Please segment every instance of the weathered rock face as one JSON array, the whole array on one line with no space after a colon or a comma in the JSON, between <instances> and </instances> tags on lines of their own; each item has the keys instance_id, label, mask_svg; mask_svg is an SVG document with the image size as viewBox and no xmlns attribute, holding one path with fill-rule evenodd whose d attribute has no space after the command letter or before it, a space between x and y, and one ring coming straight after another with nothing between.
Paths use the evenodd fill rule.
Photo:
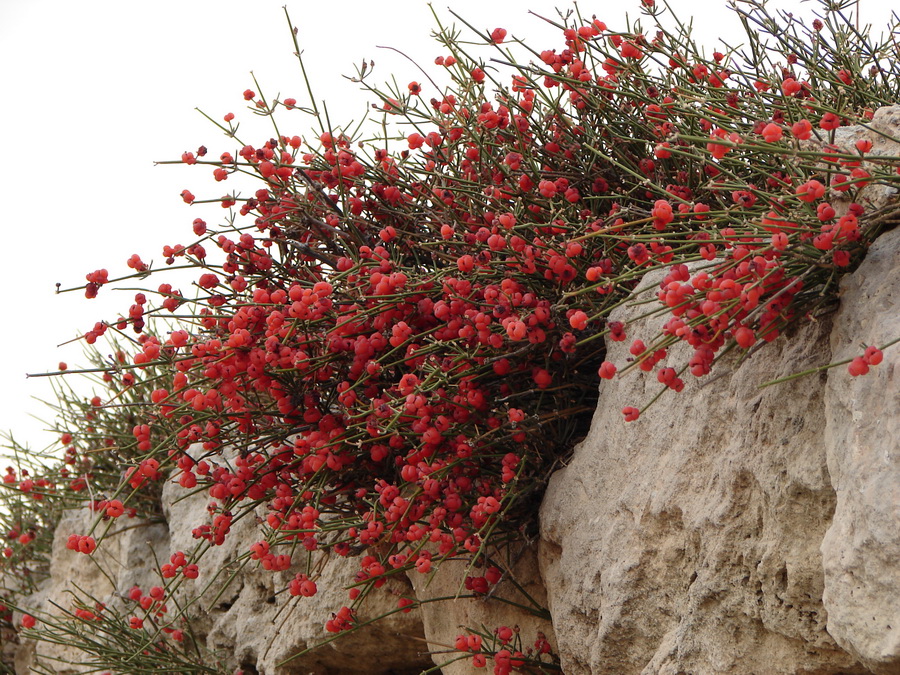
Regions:
<instances>
[{"instance_id":1,"label":"weathered rock face","mask_svg":"<svg viewBox=\"0 0 900 675\"><path fill-rule=\"evenodd\" d=\"M199 617L194 624L205 635L208 648L234 656L233 660L247 670L271 675L413 673L417 673L432 664L424 648L422 618L418 611L398 613L297 657L299 652L324 642L333 636L325 630L324 624L330 613L349 603L346 588L354 583L359 561L335 556L324 563L317 581L318 593L311 598L291 597L285 590L298 569L273 573L258 569L258 563L247 558L251 546L259 540L259 525L249 517L234 523L224 546L214 547L205 554L196 586L181 586L182 600L196 599ZM196 544L190 528L205 521L208 498L201 492L186 497L187 491L169 482L163 492L163 503L168 522L179 525L171 530L171 550L191 551ZM395 610L400 596L412 597L412 586L404 579L393 578L385 587L370 595L357 616L360 623ZM208 586L212 590L197 597L197 590Z\"/></svg>"},{"instance_id":2,"label":"weathered rock face","mask_svg":"<svg viewBox=\"0 0 900 675\"><path fill-rule=\"evenodd\" d=\"M29 597L27 605L38 616L45 613L60 616L75 609L74 599L92 598L111 607L122 607L122 596L136 584L146 588L159 582L154 572L154 558L163 559L168 558L168 529L162 524L130 521L123 519L112 524L102 547L89 557L66 549L68 534L88 532L95 516L86 508L66 513L56 528L50 560L50 577L37 593ZM37 643L23 639L15 658L16 673L28 673L39 663L50 671L63 675L86 672L89 668L85 654L66 644Z\"/></svg>"},{"instance_id":3,"label":"weathered rock face","mask_svg":"<svg viewBox=\"0 0 900 675\"><path fill-rule=\"evenodd\" d=\"M661 384L635 376L604 382L590 434L576 450L570 465L553 477L541 511L541 567L566 673L896 673L900 667L900 476L898 350L886 350L885 359L865 380L850 377L845 366L760 390L761 383L863 353L863 344L883 344L900 335L900 230L891 231L876 241L863 265L843 282L841 310L831 319L805 326L789 340L782 338L741 362L723 363L706 382L689 382L683 393L666 395L631 425L622 425L621 407L650 400ZM623 308L613 318L627 323L630 338L651 338L659 330L653 319L636 320L642 308ZM610 343L610 360L621 364L626 358L629 343ZM641 286L651 286L660 279L649 274ZM685 357L673 348L671 359Z\"/></svg>"},{"instance_id":4,"label":"weathered rock face","mask_svg":"<svg viewBox=\"0 0 900 675\"><path fill-rule=\"evenodd\" d=\"M15 656L19 644L17 632L5 623L0 623L0 668L5 666L10 668L14 666ZM15 580L5 573L0 573L0 612L5 612L7 608L5 603L12 595L12 590L18 592L21 587Z\"/></svg>"},{"instance_id":5,"label":"weathered rock face","mask_svg":"<svg viewBox=\"0 0 900 675\"><path fill-rule=\"evenodd\" d=\"M828 378L824 399L825 420L824 439L829 476L836 493L835 513L821 547L825 584L823 602L828 614L828 631L838 643L876 673L900 673L900 359L895 348L885 352L885 360L863 378L849 378L841 368ZM900 337L900 229L881 237L871 249L863 265L842 284L843 301L830 336L832 360L844 360L859 355L864 345L880 345Z\"/></svg>"},{"instance_id":6,"label":"weathered rock face","mask_svg":"<svg viewBox=\"0 0 900 675\"><path fill-rule=\"evenodd\" d=\"M347 588L354 582L359 562L338 557L326 560L317 579L319 591L313 598L293 598L285 591L296 570L276 573L262 571L246 555L259 536L258 525L249 518L235 522L225 544L206 551L198 579L182 583L175 593L174 605L190 607L192 629L222 673L242 672L270 675L413 675L460 656L447 651L447 644L467 628L515 626L528 646L542 633L555 648L551 619L539 610L548 604L538 570L535 546L519 545L503 552L504 563L512 566L505 580L498 585L493 600L462 598L428 602L457 595L470 571L464 561L449 560L433 574L411 574L409 579L396 577L370 595L357 616L359 624L387 613L391 615L324 645L333 636L325 631L324 622L331 612L347 603ZM202 493L191 494L170 481L163 490L163 503L167 524L119 520L91 557L66 549L68 534L89 531L94 517L88 509L68 512L56 529L49 582L28 599L28 609L40 617L72 609L71 599L90 596L112 608L126 610L125 596L134 585L146 590L160 583L157 568L174 551L190 551L196 544L190 529L206 521L207 497ZM17 673L25 675L40 665L62 675L90 672L90 658L73 646L23 640L18 647L10 641ZM465 657L442 669L447 675L485 672ZM421 600L424 605L407 613L395 613L399 596Z\"/></svg>"},{"instance_id":7,"label":"weathered rock face","mask_svg":"<svg viewBox=\"0 0 900 675\"><path fill-rule=\"evenodd\" d=\"M410 573L417 598L424 603L421 607L425 631L434 662L444 675L465 675L469 673L483 673L484 669L475 669L469 658L459 659L459 653L448 653L447 646L467 628L485 627L495 629L501 626L516 627L525 645L531 645L541 633L556 651L556 643L550 618L546 613L547 600L546 593L538 568L536 547L520 543L507 548L498 554L509 569L506 576L491 595L491 599L479 598L456 598L465 580L468 564L461 560L447 560L434 574L424 575ZM437 598L451 598L434 602L427 602Z\"/></svg>"},{"instance_id":8,"label":"weathered rock face","mask_svg":"<svg viewBox=\"0 0 900 675\"><path fill-rule=\"evenodd\" d=\"M191 627L225 674L239 669L271 675L415 674L432 665L424 645L422 618L417 611L395 614L331 643L323 644L331 636L323 626L330 613L348 602L346 588L353 583L359 562L353 559L333 558L324 563L318 582L319 592L312 598L292 598L285 590L297 569L279 573L264 572L247 556L251 545L259 539L258 526L248 519L237 521L224 545L210 549L204 556L199 579L181 584L175 598L181 608L193 604ZM85 556L66 549L67 535L89 531L94 516L86 509L67 513L56 529L48 583L27 602L37 616L71 610L72 592L80 598L90 596L110 607L125 609L124 597L135 584L146 591L160 582L157 569L174 551L191 551L196 545L190 530L207 521L207 498L202 494L192 495L172 482L164 488L163 507L169 525L119 520L92 556ZM40 662L52 672L67 675L91 670L85 654L71 646L22 640L15 657L16 672L25 675ZM411 585L402 579L372 595L358 615L360 623L395 609L400 595L412 595Z\"/></svg>"}]
</instances>

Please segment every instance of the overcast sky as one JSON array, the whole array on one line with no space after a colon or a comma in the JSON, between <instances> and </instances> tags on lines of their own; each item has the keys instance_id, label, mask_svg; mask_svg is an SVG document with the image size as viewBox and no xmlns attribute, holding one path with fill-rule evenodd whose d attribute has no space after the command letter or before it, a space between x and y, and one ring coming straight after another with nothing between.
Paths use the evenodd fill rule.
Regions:
<instances>
[{"instance_id":1,"label":"overcast sky","mask_svg":"<svg viewBox=\"0 0 900 675\"><path fill-rule=\"evenodd\" d=\"M84 284L84 274L105 266L112 276L127 272L126 261L133 252L160 263L164 244L189 243L191 222L196 216L214 222L224 213L214 205L187 207L178 196L187 187L199 196L220 196L230 184L215 185L204 168L153 165L205 144L215 156L236 148L193 108L200 108L218 120L229 111L248 121L241 92L254 86L249 72L253 71L267 95L307 100L280 0L158 0L148 3L53 0L0 0L0 52L2 155L0 162L0 237L0 299L0 430L12 430L18 441L42 448L53 439L31 415L48 416L38 399L51 396L46 380L26 379L25 373L55 370L58 362L83 363L78 344L56 347L90 328L96 320L112 319L130 306L133 294L102 289L98 300L87 301L81 293L54 294L56 282L65 287ZM426 2L341 0L318 2L287 1L317 98L326 100L333 123L359 118L372 98L342 77L364 59L375 59L375 82L395 76L400 84L424 79L412 63L376 45L394 46L429 68L442 49L429 35L436 25ZM477 26L488 30L501 26L539 49L561 47L557 33L527 10L555 19L554 0L456 0L434 3L435 11L449 24L447 5ZM739 24L720 0L676 0L673 4L683 20L702 7L695 20L696 34L712 49L719 37L738 38ZM639 1L612 2L580 2L583 16L595 14L613 29L624 29L625 11L637 16ZM889 0L863 0L862 18L879 28L887 23ZM281 118L281 133L308 135L310 118L299 115ZM269 129L259 126L260 133L242 133L252 144L270 136ZM811 6L794 1L777 4L791 9ZM154 287L164 279L151 277Z\"/></svg>"}]
</instances>

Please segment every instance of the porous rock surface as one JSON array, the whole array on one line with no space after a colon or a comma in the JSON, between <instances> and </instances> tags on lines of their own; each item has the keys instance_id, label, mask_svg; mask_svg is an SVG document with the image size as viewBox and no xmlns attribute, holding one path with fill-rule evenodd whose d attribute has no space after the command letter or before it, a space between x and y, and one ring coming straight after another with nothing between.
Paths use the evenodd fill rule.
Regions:
<instances>
[{"instance_id":1,"label":"porous rock surface","mask_svg":"<svg viewBox=\"0 0 900 675\"><path fill-rule=\"evenodd\" d=\"M297 653L320 644L333 637L323 626L332 613L349 602L346 589L354 583L359 564L357 559L334 556L325 560L317 579L318 594L309 598L291 597L286 590L299 565L285 572L266 572L245 557L252 545L260 540L260 526L252 516L235 522L223 546L213 547L204 553L196 588L211 588L198 597L193 587L181 586L183 600L196 599L198 617L194 623L206 637L207 646L222 653L229 653L248 673L257 672L269 675L304 675L311 673L326 675L369 675L418 673L431 664L423 645L422 619L418 611L397 613L293 659ZM170 481L163 491L163 505L169 523L204 523L208 498L203 492L191 494ZM395 610L400 596L411 596L412 588L406 580L394 577L385 586L369 596L357 616L357 622L362 623ZM171 550L191 551L196 544L189 527L171 527ZM304 556L299 552L293 556L297 561Z\"/></svg>"},{"instance_id":2,"label":"porous rock surface","mask_svg":"<svg viewBox=\"0 0 900 675\"><path fill-rule=\"evenodd\" d=\"M17 631L3 621L0 625L0 668L5 667L10 668L14 666L16 652L19 644ZM4 572L0 572L0 612L5 612L7 608L5 603L12 595L12 591L18 591L21 587L21 582Z\"/></svg>"},{"instance_id":3,"label":"porous rock surface","mask_svg":"<svg viewBox=\"0 0 900 675\"><path fill-rule=\"evenodd\" d=\"M828 630L834 639L875 673L900 673L900 358L896 347L885 351L885 360L863 378L848 378L842 368L832 372L824 392L825 427L823 440L831 483L836 493L835 513L821 546L825 585L823 603L828 615ZM877 240L859 271L844 279L842 304L830 336L832 360L844 360L859 355L861 344L880 345L900 337L900 230L895 230Z\"/></svg>"},{"instance_id":4,"label":"porous rock surface","mask_svg":"<svg viewBox=\"0 0 900 675\"><path fill-rule=\"evenodd\" d=\"M154 573L154 558L167 558L168 531L164 524L122 519L112 523L103 543L90 557L65 548L69 534L87 534L94 521L94 515L86 508L66 512L56 528L51 551L49 577L41 586L38 592L28 597L26 605L30 613L37 617L49 614L59 617L72 614L80 605L79 600L93 612L96 602L122 608L122 596L137 584L146 589L159 582ZM16 673L29 673L37 666L62 675L86 672L90 669L82 652L67 644L36 643L21 637L15 658ZM13 620L17 625L21 615L16 614Z\"/></svg>"},{"instance_id":5,"label":"porous rock surface","mask_svg":"<svg viewBox=\"0 0 900 675\"><path fill-rule=\"evenodd\" d=\"M413 675L432 665L425 649L422 620L417 610L407 614L397 613L334 642L324 642L331 636L323 627L331 612L348 603L346 588L353 583L359 561L337 557L326 561L318 579L319 592L312 598L292 598L286 590L297 569L277 573L265 572L246 556L259 537L258 525L249 518L236 521L224 544L205 552L198 579L182 583L175 594L179 606L191 606L192 628L226 673L278 675ZM119 520L91 557L70 551L65 546L68 534L88 532L94 517L87 509L68 512L55 531L49 581L27 601L35 616L71 611L73 598L91 596L113 608L126 609L124 597L134 585L146 592L161 581L157 569L175 551L190 552L197 544L190 530L208 521L206 496L202 493L191 494L171 481L165 486L162 500L166 523ZM24 675L40 664L54 672L66 675L91 671L84 654L72 647L22 639L15 658L16 673ZM406 580L393 580L393 586L372 595L358 616L360 623L396 608L400 592L409 595L412 588ZM308 648L314 649L298 657L294 656Z\"/></svg>"},{"instance_id":6,"label":"porous rock surface","mask_svg":"<svg viewBox=\"0 0 900 675\"><path fill-rule=\"evenodd\" d=\"M478 570L470 571L465 560L446 560L433 573L426 575L409 572L417 597L422 603L421 607L425 632L434 663L441 668L442 675L466 675L472 673L483 673L485 669L474 669L470 658L461 658L459 653L448 652L447 645L453 643L456 636L481 627L496 629L502 626L516 628L524 646L531 646L542 633L556 652L556 642L550 617L542 614L547 606L546 593L538 565L536 545L517 543L494 553L502 562L507 573L488 598L462 598L457 596L467 593L463 587L466 576L477 574ZM435 602L428 601L444 598Z\"/></svg>"},{"instance_id":7,"label":"porous rock surface","mask_svg":"<svg viewBox=\"0 0 900 675\"><path fill-rule=\"evenodd\" d=\"M683 393L665 395L633 424L623 425L621 407L648 401L662 385L633 374L602 383L599 404L588 436L575 450L571 463L553 476L541 510L540 562L566 675L613 673L785 673L829 674L900 673L900 349L885 349L883 362L864 378L852 378L843 366L760 390L762 383L863 353L865 345L882 345L900 335L900 228L879 237L860 268L843 280L840 310L833 316L807 325L739 362L735 355L701 381L689 379ZM627 323L628 341L609 344L609 361L624 363L632 338L650 339L659 330L658 319L638 319L643 307L623 307L612 318ZM662 274L648 274L641 286L654 288ZM678 347L669 351L674 363L689 356Z\"/></svg>"}]
</instances>

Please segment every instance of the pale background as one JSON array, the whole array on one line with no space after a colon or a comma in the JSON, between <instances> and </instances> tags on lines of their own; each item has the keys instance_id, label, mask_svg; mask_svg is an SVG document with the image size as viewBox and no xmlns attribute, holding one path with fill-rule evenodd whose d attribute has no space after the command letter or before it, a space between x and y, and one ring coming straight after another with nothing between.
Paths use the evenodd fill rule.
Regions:
<instances>
[{"instance_id":1,"label":"pale background","mask_svg":"<svg viewBox=\"0 0 900 675\"><path fill-rule=\"evenodd\" d=\"M51 395L45 379L26 379L25 373L52 371L62 359L72 368L83 361L79 344L57 347L102 319L113 319L130 306L133 294L102 288L98 300L87 301L81 292L54 295L55 283L66 287L84 284L84 274L105 266L112 277L127 272L126 260L134 252L160 263L163 244L191 243L190 222L197 216L214 225L224 212L215 205L186 206L178 194L187 187L199 198L220 196L236 185L232 180L216 185L208 168L152 165L154 160L179 159L182 152L205 144L213 156L240 149L193 109L197 106L217 120L230 111L245 122L241 136L256 146L272 134L262 120L251 133L242 91L254 87L249 72L254 71L267 96L295 97L301 105L308 100L296 61L281 3L264 0L159 0L149 3L54 0L0 0L0 127L2 131L0 185L0 431L12 430L18 441L42 448L54 439L33 416L48 417L39 399ZM433 57L445 52L429 35L436 25L426 2L339 0L311 3L294 0L287 2L318 100L326 99L334 124L359 118L373 98L345 79L364 58L376 60L373 82L425 80L414 65L377 45L397 46L434 73ZM453 23L447 4L473 24L488 30L501 26L538 49L562 48L562 36L527 10L556 19L555 3L549 0L458 0L433 5L445 24ZM695 12L695 33L711 52L720 36L738 42L741 28L722 0L676 0L673 7L684 21ZM579 3L584 17L595 13L614 30L623 29L625 11L637 17L639 1ZM861 18L879 32L888 22L891 0L863 0ZM280 118L281 133L309 136L311 118L285 113ZM807 14L814 3L771 2L772 6ZM164 280L162 275L147 280L155 287Z\"/></svg>"}]
</instances>

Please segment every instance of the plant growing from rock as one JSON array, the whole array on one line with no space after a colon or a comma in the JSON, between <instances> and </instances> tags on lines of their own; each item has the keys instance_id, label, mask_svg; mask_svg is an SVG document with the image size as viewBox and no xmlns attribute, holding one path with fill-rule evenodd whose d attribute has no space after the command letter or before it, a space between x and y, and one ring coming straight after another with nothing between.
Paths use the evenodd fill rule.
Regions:
<instances>
[{"instance_id":1,"label":"plant growing from rock","mask_svg":"<svg viewBox=\"0 0 900 675\"><path fill-rule=\"evenodd\" d=\"M487 32L458 17L470 34L439 25L438 78L380 89L365 63L354 79L374 95L382 127L335 128L317 103L265 95L256 81L242 93L251 114L271 120L271 136L256 141L242 136L233 113L215 122L229 140L223 153L185 152L180 161L211 172L216 182L257 181L251 190L200 199L187 189L180 195L188 205L219 204L226 215L221 225L205 209L193 220L191 244L164 247L165 267L153 268L135 254L126 262L134 273L112 281L105 269L87 274L87 298L129 278L162 274L177 263L196 272L191 292L166 281L138 293L126 316L97 323L84 337L90 343L109 330L133 343L127 356L98 366L119 388L111 399L98 398L65 419L63 444L78 443L74 461L110 462L121 470L86 477L84 486L113 496L95 503L100 519L136 504L153 504L152 491L170 477L186 489L208 492L210 522L194 524L199 548L161 566L161 600L202 566L202 551L223 543L235 521L265 509L257 541L245 558L269 571L298 570L287 591L299 601L316 593L318 562L323 555L358 556L359 572L347 604L322 621L336 635L356 627L355 608L394 574L428 574L448 558L466 557L472 569L460 592L488 598L505 574L492 557L505 543L534 535L536 508L548 475L587 428L600 381L642 370L659 382L659 395L623 409L624 422L635 421L648 406L683 389L686 377L707 377L725 351L752 352L834 307L839 278L855 268L878 233L898 223L896 199L874 206L868 195L900 184L900 158L876 152L871 139L841 145L840 128L858 124L880 134L875 110L898 101L900 86L893 42L874 43L851 26L840 3L825 3L809 26L751 1L736 9L748 42L705 55L683 25L650 0L642 3L643 21L617 28L573 10L552 21L562 36L557 49L536 50L499 28ZM452 649L497 673L557 668L542 642L510 650L498 633L458 637ZM621 303L643 303L661 319L659 337L649 344L634 340L628 364L606 361L604 340L628 340L628 327L606 319ZM848 369L854 377L879 364L884 345L864 345ZM667 349L682 340L694 348L688 363L668 362ZM659 288L641 288L643 274L659 267L668 271ZM92 553L91 533L73 533L72 549ZM317 132L301 137L296 115L311 114ZM109 437L116 454L87 453ZM174 322L170 330L146 331L161 320ZM9 483L28 494L18 474ZM416 604L404 597L397 612Z\"/></svg>"}]
</instances>

